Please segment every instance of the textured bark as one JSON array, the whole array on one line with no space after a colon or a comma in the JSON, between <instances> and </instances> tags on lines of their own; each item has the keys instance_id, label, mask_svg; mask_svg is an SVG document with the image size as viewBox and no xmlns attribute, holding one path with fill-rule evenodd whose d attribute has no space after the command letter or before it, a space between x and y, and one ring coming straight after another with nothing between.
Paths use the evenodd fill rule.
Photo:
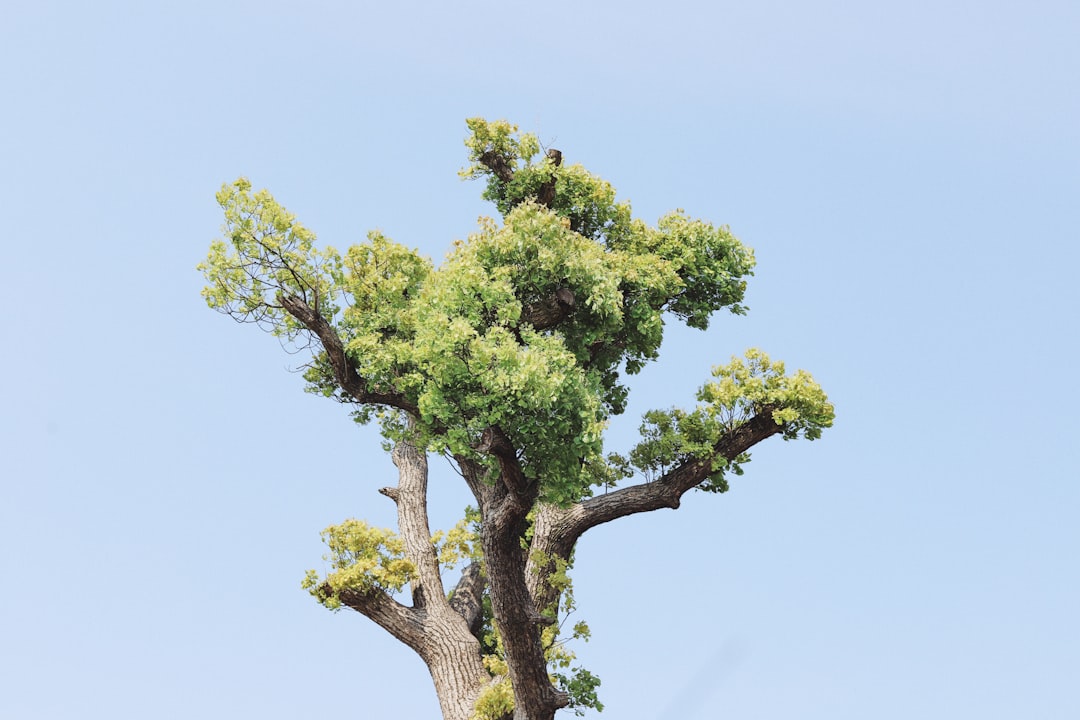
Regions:
<instances>
[{"instance_id":1,"label":"textured bark","mask_svg":"<svg viewBox=\"0 0 1080 720\"><path fill-rule=\"evenodd\" d=\"M486 586L486 580L479 562L472 562L465 568L458 582L450 596L450 605L466 622L472 634L477 637L481 629L483 605L483 593Z\"/></svg>"},{"instance_id":2,"label":"textured bark","mask_svg":"<svg viewBox=\"0 0 1080 720\"><path fill-rule=\"evenodd\" d=\"M406 607L381 590L345 590L339 593L339 598L344 605L366 616L388 632L397 639L417 652L424 646L425 614L417 609ZM329 591L328 586L324 590Z\"/></svg>"},{"instance_id":3,"label":"textured bark","mask_svg":"<svg viewBox=\"0 0 1080 720\"><path fill-rule=\"evenodd\" d=\"M526 518L528 507L522 508L512 501L502 508L496 521L485 520L482 535L483 550L488 571L493 612L500 631L515 697L514 720L552 720L556 711L569 703L568 697L551 684L540 636L540 628L546 621L537 611L526 580L526 555L521 543L528 525Z\"/></svg>"},{"instance_id":4,"label":"textured bark","mask_svg":"<svg viewBox=\"0 0 1080 720\"><path fill-rule=\"evenodd\" d=\"M425 662L433 680L444 720L470 720L478 697L491 678L482 665L480 642L476 635L480 619L480 601L483 585L478 566L467 568L455 591L455 600L449 600L444 592L435 549L432 543L427 512L428 465L425 454L407 442L399 442L393 450L392 458L399 471L399 485L379 490L397 504L399 532L404 544L406 557L416 566L416 576L411 585L413 607L406 607L382 591L347 591L339 594L343 603L367 616L415 651Z\"/></svg>"},{"instance_id":5,"label":"textured bark","mask_svg":"<svg viewBox=\"0 0 1080 720\"><path fill-rule=\"evenodd\" d=\"M574 310L576 303L576 299L572 291L565 287L557 289L552 295L523 307L520 320L524 323L528 323L538 330L543 330L553 328L569 316Z\"/></svg>"},{"instance_id":6,"label":"textured bark","mask_svg":"<svg viewBox=\"0 0 1080 720\"><path fill-rule=\"evenodd\" d=\"M510 163L505 155L492 150L488 150L481 154L479 158L480 162L492 172L498 179L504 183L509 183L513 178L514 172Z\"/></svg>"},{"instance_id":7,"label":"textured bark","mask_svg":"<svg viewBox=\"0 0 1080 720\"><path fill-rule=\"evenodd\" d=\"M398 486L379 490L397 504L399 528L407 556L418 570L411 586L413 605L407 608L382 591L347 591L340 594L343 603L370 618L420 655L432 676L444 720L470 720L478 697L491 680L482 663L479 635L482 622L482 600L486 582L496 623L499 629L515 697L513 720L551 720L570 699L550 683L540 629L552 620L541 613L557 604L560 596L548 580L555 567L550 558L569 559L578 540L588 529L626 515L679 506L682 495L708 478L712 470L712 457L687 461L658 480L590 498L565 508L538 503L538 486L524 477L514 448L500 428L492 427L483 435L477 449L497 459L501 475L495 485L483 483L480 465L461 457L458 465L479 503L483 520L481 538L486 576L476 562L466 568L449 599L444 590L427 518L427 460L425 454L405 441L396 444L392 456L400 474ZM763 408L757 415L722 437L714 447L714 455L732 460L757 443L784 430L772 420L772 408ZM529 550L524 549L524 537L531 524L526 515L535 507Z\"/></svg>"},{"instance_id":8,"label":"textured bark","mask_svg":"<svg viewBox=\"0 0 1080 720\"><path fill-rule=\"evenodd\" d=\"M481 541L493 614L500 633L515 697L514 720L551 720L556 710L568 704L568 697L551 684L540 636L540 627L550 621L536 613L526 578L526 554L524 538L529 525L527 514L538 498L538 484L525 478L513 446L500 428L492 426L483 433L478 450L489 454L497 460L500 470L499 481L493 485L476 482L477 467L472 462L462 466L462 472L474 490L482 515Z\"/></svg>"},{"instance_id":9,"label":"textured bark","mask_svg":"<svg viewBox=\"0 0 1080 720\"><path fill-rule=\"evenodd\" d=\"M427 512L427 488L428 466L426 456L407 442L400 442L393 448L392 459L399 471L399 484L393 496L397 506L399 533L404 542L406 556L416 565L417 577L412 583L413 605L418 608L449 609L440 574L435 549L432 543Z\"/></svg>"},{"instance_id":10,"label":"textured bark","mask_svg":"<svg viewBox=\"0 0 1080 720\"><path fill-rule=\"evenodd\" d=\"M455 613L435 613L425 625L425 645L423 651L419 653L427 665L435 687L444 720L469 720L474 712L476 700L490 679L481 662L479 642L472 634L464 620Z\"/></svg>"},{"instance_id":11,"label":"textured bark","mask_svg":"<svg viewBox=\"0 0 1080 720\"><path fill-rule=\"evenodd\" d=\"M529 507L536 496L536 488L530 485L519 463L516 450L502 429L497 426L492 426L485 429L476 448L480 452L493 456L498 461L501 473L501 481L512 497L503 500L504 503L512 502L519 507ZM494 510L495 501L488 501L488 510Z\"/></svg>"}]
</instances>

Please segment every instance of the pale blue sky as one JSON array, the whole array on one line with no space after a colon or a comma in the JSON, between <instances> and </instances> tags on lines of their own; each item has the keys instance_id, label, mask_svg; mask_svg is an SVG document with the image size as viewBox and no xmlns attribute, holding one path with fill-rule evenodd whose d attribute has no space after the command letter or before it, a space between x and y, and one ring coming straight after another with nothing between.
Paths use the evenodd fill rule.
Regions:
<instances>
[{"instance_id":1,"label":"pale blue sky","mask_svg":"<svg viewBox=\"0 0 1080 720\"><path fill-rule=\"evenodd\" d=\"M548 2L375 3L309 2L8 2L0 16L0 200L4 225L0 294L8 329L0 385L0 718L435 718L438 708L423 663L359 615L327 613L298 587L305 569L320 566L319 529L353 515L391 524L391 504L374 491L395 477L371 430L356 430L341 408L305 394L275 340L205 309L195 268L222 222L212 194L241 173L269 189L326 243L345 248L373 227L438 259L486 213L479 185L459 182L466 116L508 117L605 177L650 221L674 207L731 227L758 255L747 317L718 317L706 335L673 328L661 362L639 376L629 413L612 426L611 446L626 447L645 408L687 403L711 366L752 345L815 373L837 406L838 422L818 443L768 441L727 496L689 495L682 508L595 529L579 545L576 585L581 615L595 632L579 656L602 680L603 718L807 720L1080 718L1080 621L1077 331L1080 179L1080 5L1068 2ZM441 467L431 497L436 521L451 523L467 498Z\"/></svg>"}]
</instances>

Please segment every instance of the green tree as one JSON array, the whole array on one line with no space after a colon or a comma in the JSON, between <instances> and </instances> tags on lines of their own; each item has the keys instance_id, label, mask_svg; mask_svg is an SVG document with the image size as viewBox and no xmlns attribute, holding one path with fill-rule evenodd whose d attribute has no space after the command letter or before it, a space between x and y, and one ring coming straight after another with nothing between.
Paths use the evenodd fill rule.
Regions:
<instances>
[{"instance_id":1,"label":"green tree","mask_svg":"<svg viewBox=\"0 0 1080 720\"><path fill-rule=\"evenodd\" d=\"M833 409L820 387L803 371L792 373L757 349L716 368L698 392L693 409L656 409L644 415L640 443L621 454L605 449L602 435L609 418L625 411L628 389L624 380L659 355L666 315L703 330L720 308L739 314L755 257L729 230L673 212L651 226L633 217L629 203L617 201L613 186L577 165L564 165L559 150L541 154L537 138L503 122L468 120L469 163L461 175L486 181L484 196L497 206L502 221L487 219L439 265L376 232L344 253L315 247L315 237L264 190L256 192L245 178L224 186L217 197L225 213L224 239L215 241L200 268L208 281L203 294L210 307L312 350L304 376L311 391L351 406L358 422L378 422L399 474L398 485L379 490L397 504L398 531L379 529L353 518L324 531L329 569L325 576L310 570L303 585L329 609L351 608L370 618L420 655L430 669L445 719L549 720L561 708L599 707L596 676L575 664L565 640L589 636L586 625L564 626L574 600L568 572L578 540L595 525L660 508L676 508L690 489L724 492L729 474L740 474L751 447L771 436L816 438L833 420ZM431 533L427 512L428 453L449 457L476 500L459 524L446 532Z\"/></svg>"}]
</instances>

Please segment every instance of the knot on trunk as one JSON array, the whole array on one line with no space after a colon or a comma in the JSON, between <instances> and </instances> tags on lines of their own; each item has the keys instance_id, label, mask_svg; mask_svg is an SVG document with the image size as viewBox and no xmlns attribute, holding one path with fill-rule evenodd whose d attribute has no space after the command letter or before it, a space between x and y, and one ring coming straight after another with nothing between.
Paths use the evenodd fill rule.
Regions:
<instances>
[{"instance_id":1,"label":"knot on trunk","mask_svg":"<svg viewBox=\"0 0 1080 720\"><path fill-rule=\"evenodd\" d=\"M573 292L567 287L561 287L547 297L523 307L521 315L521 321L529 324L539 331L556 326L571 314L576 305L576 298Z\"/></svg>"}]
</instances>

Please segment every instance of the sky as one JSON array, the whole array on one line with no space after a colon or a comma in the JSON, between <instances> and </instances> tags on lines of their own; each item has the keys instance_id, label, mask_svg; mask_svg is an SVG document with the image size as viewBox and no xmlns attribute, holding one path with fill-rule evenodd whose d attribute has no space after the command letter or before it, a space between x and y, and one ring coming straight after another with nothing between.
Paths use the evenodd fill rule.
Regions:
<instances>
[{"instance_id":1,"label":"sky","mask_svg":"<svg viewBox=\"0 0 1080 720\"><path fill-rule=\"evenodd\" d=\"M343 408L302 392L299 364L269 336L206 309L196 268L223 221L213 193L241 174L269 190L325 243L344 249L375 228L437 260L495 209L480 200L481 185L459 181L466 117L507 118L604 178L649 222L675 207L730 228L758 257L745 317L719 315L705 334L672 324L660 360L635 378L629 411L610 426L609 447L629 448L645 409L689 404L711 367L752 346L814 374L836 406L837 422L817 443L766 441L727 495L688 494L678 512L660 511L594 529L579 544L574 578L580 616L594 631L578 658L602 679L603 719L1080 718L1080 619L1077 331L1080 198L1080 6L1072 2L544 2L29 2L11 1L0 14L0 203L4 227L0 296L8 329L0 385L0 718L437 718L439 706L422 662L361 615L327 612L299 587L306 569L322 567L319 530L351 516L392 525L393 505L375 491L396 478L372 428L356 428ZM432 523L452 525L469 498L446 468L433 463Z\"/></svg>"}]
</instances>

